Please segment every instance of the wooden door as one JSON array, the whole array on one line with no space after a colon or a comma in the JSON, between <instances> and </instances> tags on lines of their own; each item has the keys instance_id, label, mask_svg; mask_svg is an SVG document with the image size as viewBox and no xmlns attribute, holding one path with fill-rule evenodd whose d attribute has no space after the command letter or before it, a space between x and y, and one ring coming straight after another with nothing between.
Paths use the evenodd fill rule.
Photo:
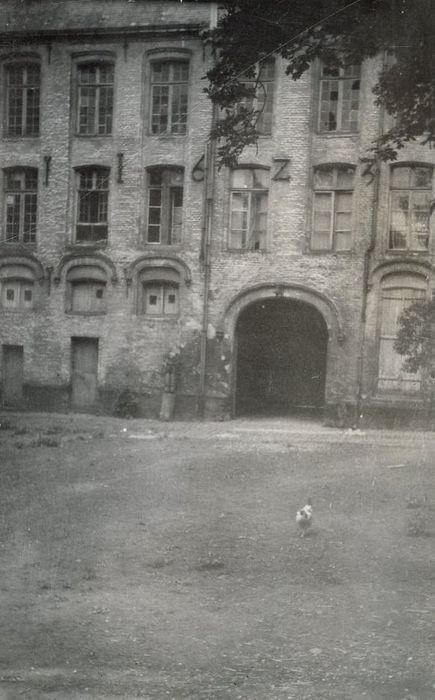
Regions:
<instances>
[{"instance_id":1,"label":"wooden door","mask_svg":"<svg viewBox=\"0 0 435 700\"><path fill-rule=\"evenodd\" d=\"M7 345L3 345L3 401L5 405L10 405L19 404L23 399L23 386L24 364L24 350L23 346Z\"/></svg>"},{"instance_id":2,"label":"wooden door","mask_svg":"<svg viewBox=\"0 0 435 700\"><path fill-rule=\"evenodd\" d=\"M84 410L93 407L96 401L97 395L98 346L98 339L94 338L77 338L72 338L72 407L78 409Z\"/></svg>"}]
</instances>

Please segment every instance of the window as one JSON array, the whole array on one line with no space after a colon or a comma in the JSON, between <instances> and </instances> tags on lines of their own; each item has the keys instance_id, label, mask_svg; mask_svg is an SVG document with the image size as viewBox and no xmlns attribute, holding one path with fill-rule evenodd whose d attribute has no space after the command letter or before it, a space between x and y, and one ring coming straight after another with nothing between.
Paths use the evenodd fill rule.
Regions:
<instances>
[{"instance_id":1,"label":"window","mask_svg":"<svg viewBox=\"0 0 435 700\"><path fill-rule=\"evenodd\" d=\"M77 197L77 211L76 242L81 243L90 243L107 240L108 230L108 211L109 177L110 172L108 168L82 168L77 173L78 194Z\"/></svg>"},{"instance_id":2,"label":"window","mask_svg":"<svg viewBox=\"0 0 435 700\"><path fill-rule=\"evenodd\" d=\"M243 98L239 105L250 111L253 110L258 117L256 123L256 129L259 134L264 135L272 134L273 96L274 98L274 80L275 62L272 58L261 63L257 71L257 75L255 79L242 79L241 81L245 87L257 90L255 96Z\"/></svg>"},{"instance_id":3,"label":"window","mask_svg":"<svg viewBox=\"0 0 435 700\"><path fill-rule=\"evenodd\" d=\"M89 280L77 280L72 283L72 302L71 309L73 312L96 313L102 313L106 311L105 288L106 286L104 282Z\"/></svg>"},{"instance_id":4,"label":"window","mask_svg":"<svg viewBox=\"0 0 435 700\"><path fill-rule=\"evenodd\" d=\"M311 239L311 249L318 251L341 251L350 249L352 242L352 193L354 182L354 167L338 166L336 167L317 167L314 172L314 184L313 217Z\"/></svg>"},{"instance_id":5,"label":"window","mask_svg":"<svg viewBox=\"0 0 435 700\"><path fill-rule=\"evenodd\" d=\"M87 63L78 65L78 109L77 130L79 135L109 135L112 133L114 66L110 63Z\"/></svg>"},{"instance_id":6,"label":"window","mask_svg":"<svg viewBox=\"0 0 435 700\"><path fill-rule=\"evenodd\" d=\"M389 244L389 249L406 250L427 250L428 246L429 232L430 203L432 199L432 168L418 165L394 166L391 173Z\"/></svg>"},{"instance_id":7,"label":"window","mask_svg":"<svg viewBox=\"0 0 435 700\"><path fill-rule=\"evenodd\" d=\"M254 168L239 168L232 171L231 180L230 232L229 247L235 249L246 249L257 250L266 248L268 196L268 192L270 180L270 174L268 169Z\"/></svg>"},{"instance_id":8,"label":"window","mask_svg":"<svg viewBox=\"0 0 435 700\"><path fill-rule=\"evenodd\" d=\"M5 171L4 179L5 195L5 241L10 242L19 242L27 244L32 244L36 242L37 209L37 199L38 171L32 167L22 169L9 169Z\"/></svg>"},{"instance_id":9,"label":"window","mask_svg":"<svg viewBox=\"0 0 435 700\"><path fill-rule=\"evenodd\" d=\"M184 174L182 168L168 168L157 167L148 169L148 209L146 243L155 243L172 244L180 241L181 235L183 204L183 178Z\"/></svg>"},{"instance_id":10,"label":"window","mask_svg":"<svg viewBox=\"0 0 435 700\"><path fill-rule=\"evenodd\" d=\"M404 393L415 392L420 389L421 379L420 373L408 373L403 368L404 358L395 351L394 344L398 329L398 320L402 312L413 303L426 298L426 283L423 277L415 275L398 274L389 276L382 282L381 305L381 317L378 378L378 389L384 391L398 391Z\"/></svg>"},{"instance_id":11,"label":"window","mask_svg":"<svg viewBox=\"0 0 435 700\"><path fill-rule=\"evenodd\" d=\"M181 135L186 133L188 96L189 63L185 61L164 61L152 63L151 72L152 93L151 98L151 134L168 134Z\"/></svg>"},{"instance_id":12,"label":"window","mask_svg":"<svg viewBox=\"0 0 435 700\"><path fill-rule=\"evenodd\" d=\"M356 132L358 128L358 118L360 87L360 65L352 65L345 67L336 67L323 65L321 69L320 92L319 127L320 132Z\"/></svg>"},{"instance_id":13,"label":"window","mask_svg":"<svg viewBox=\"0 0 435 700\"><path fill-rule=\"evenodd\" d=\"M33 307L33 282L28 280L14 279L4 279L1 283L1 304L3 309L29 309Z\"/></svg>"},{"instance_id":14,"label":"window","mask_svg":"<svg viewBox=\"0 0 435 700\"><path fill-rule=\"evenodd\" d=\"M40 66L36 63L28 63L18 62L7 64L5 68L6 78L6 136L14 137L31 136L39 136L40 109Z\"/></svg>"},{"instance_id":15,"label":"window","mask_svg":"<svg viewBox=\"0 0 435 700\"><path fill-rule=\"evenodd\" d=\"M177 316L179 312L179 275L177 271L171 268L162 267L158 269L153 269L143 270L139 277L139 283L140 295L138 312L150 316Z\"/></svg>"},{"instance_id":16,"label":"window","mask_svg":"<svg viewBox=\"0 0 435 700\"><path fill-rule=\"evenodd\" d=\"M66 289L66 312L80 313L97 314L106 312L106 272L98 266L86 264L87 265L75 265L68 270L66 280L67 284Z\"/></svg>"},{"instance_id":17,"label":"window","mask_svg":"<svg viewBox=\"0 0 435 700\"><path fill-rule=\"evenodd\" d=\"M169 283L163 282L161 283L145 284L143 288L144 298L144 312L148 315L174 315L178 313L178 286Z\"/></svg>"}]
</instances>

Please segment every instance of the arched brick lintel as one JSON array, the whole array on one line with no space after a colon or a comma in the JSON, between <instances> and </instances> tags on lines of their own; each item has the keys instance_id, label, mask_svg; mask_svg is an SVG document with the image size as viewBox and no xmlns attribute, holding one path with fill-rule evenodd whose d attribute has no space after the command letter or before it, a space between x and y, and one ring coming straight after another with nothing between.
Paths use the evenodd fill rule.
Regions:
<instances>
[{"instance_id":1,"label":"arched brick lintel","mask_svg":"<svg viewBox=\"0 0 435 700\"><path fill-rule=\"evenodd\" d=\"M218 332L233 336L238 317L242 310L250 304L264 299L281 298L302 302L310 305L317 309L324 319L330 339L334 338L337 342L341 343L345 340L344 325L339 309L329 297L323 293L304 285L277 281L248 288L240 291L230 302L219 325Z\"/></svg>"}]
</instances>

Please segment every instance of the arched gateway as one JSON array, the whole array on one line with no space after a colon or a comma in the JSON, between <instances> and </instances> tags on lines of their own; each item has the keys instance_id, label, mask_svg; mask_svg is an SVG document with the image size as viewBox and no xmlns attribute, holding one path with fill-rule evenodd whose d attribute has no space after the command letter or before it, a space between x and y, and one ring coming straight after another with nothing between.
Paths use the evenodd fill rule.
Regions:
<instances>
[{"instance_id":1,"label":"arched gateway","mask_svg":"<svg viewBox=\"0 0 435 700\"><path fill-rule=\"evenodd\" d=\"M315 413L323 408L325 401L325 387L328 359L328 344L332 334L339 343L343 338L342 325L337 308L325 295L298 285L275 285L248 290L235 298L226 313L226 329L233 333L233 406L235 415L286 415L300 412Z\"/></svg>"}]
</instances>

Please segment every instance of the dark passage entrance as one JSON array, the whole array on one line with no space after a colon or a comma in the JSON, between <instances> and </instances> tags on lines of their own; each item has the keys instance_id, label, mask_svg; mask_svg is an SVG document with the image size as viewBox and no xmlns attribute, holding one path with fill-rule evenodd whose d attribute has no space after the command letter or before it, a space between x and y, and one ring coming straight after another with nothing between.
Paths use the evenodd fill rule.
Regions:
<instances>
[{"instance_id":1,"label":"dark passage entrance","mask_svg":"<svg viewBox=\"0 0 435 700\"><path fill-rule=\"evenodd\" d=\"M324 405L327 345L328 335L325 322L321 314L311 304L285 299L266 299L249 305L240 315L237 326L236 415L282 415L300 412L314 413Z\"/></svg>"}]
</instances>

